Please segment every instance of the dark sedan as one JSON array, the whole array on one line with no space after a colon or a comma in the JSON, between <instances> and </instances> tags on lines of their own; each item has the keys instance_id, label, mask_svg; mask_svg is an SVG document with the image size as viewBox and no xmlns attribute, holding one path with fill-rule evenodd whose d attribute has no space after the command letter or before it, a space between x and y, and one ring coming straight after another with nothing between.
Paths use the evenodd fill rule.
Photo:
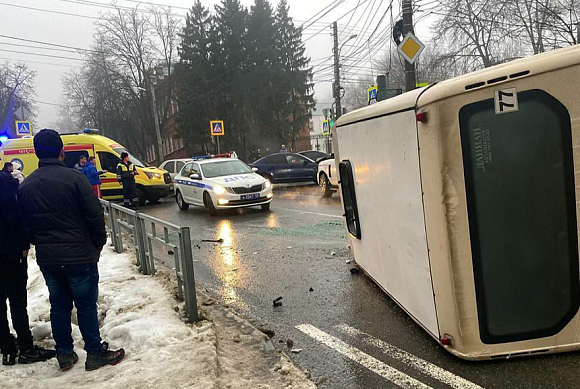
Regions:
<instances>
[{"instance_id":1,"label":"dark sedan","mask_svg":"<svg viewBox=\"0 0 580 389\"><path fill-rule=\"evenodd\" d=\"M302 155L291 153L280 153L268 155L249 165L258 169L257 173L267 178L273 183L308 182L306 181L316 182L317 168L317 164L312 160Z\"/></svg>"}]
</instances>

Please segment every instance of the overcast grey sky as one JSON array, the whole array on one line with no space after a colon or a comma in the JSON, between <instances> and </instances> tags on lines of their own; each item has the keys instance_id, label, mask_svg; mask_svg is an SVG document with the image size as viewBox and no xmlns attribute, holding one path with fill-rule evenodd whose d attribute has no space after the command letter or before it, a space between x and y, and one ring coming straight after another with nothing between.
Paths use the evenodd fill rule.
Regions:
<instances>
[{"instance_id":1,"label":"overcast grey sky","mask_svg":"<svg viewBox=\"0 0 580 389\"><path fill-rule=\"evenodd\" d=\"M358 37L345 44L341 52L344 63L343 73L346 81L357 80L359 76L371 74L370 57L379 57L388 50L391 39L390 29L391 19L390 1L376 0L288 0L291 14L297 26L304 23L330 4L332 6L306 24L303 38L306 42L306 54L313 59L315 87L315 97L322 107L331 101L331 69L332 41L330 24L338 18L340 42L344 42L351 35L358 33ZM88 49L92 43L95 18L99 18L99 13L107 12L108 0L0 0L0 35L20 38ZM61 75L83 65L80 55L74 51L59 51L18 46L23 45L43 46L35 43L0 37L0 61L21 61L37 72L36 86L38 114L36 120L37 128L49 127L57 118L57 108L61 95ZM421 39L427 40L429 36L429 24L433 21L423 12L415 14L417 36ZM151 2L176 7L190 8L194 0L151 0ZM392 4L392 16L395 21L400 17L400 3L396 0ZM132 7L138 5L136 0L118 0L117 5ZM202 0L203 4L212 9L220 0ZM432 7L430 0L419 0L414 3L424 4L426 10ZM185 15L187 11L181 8L173 8L175 14ZM254 0L240 0L244 6L250 7ZM308 25L324 14L314 25ZM272 7L276 6L278 0L272 0ZM371 49L370 55L368 51L369 38ZM141 2L143 8L148 2ZM55 11L50 13L41 10ZM67 15L53 12L72 14Z\"/></svg>"}]
</instances>

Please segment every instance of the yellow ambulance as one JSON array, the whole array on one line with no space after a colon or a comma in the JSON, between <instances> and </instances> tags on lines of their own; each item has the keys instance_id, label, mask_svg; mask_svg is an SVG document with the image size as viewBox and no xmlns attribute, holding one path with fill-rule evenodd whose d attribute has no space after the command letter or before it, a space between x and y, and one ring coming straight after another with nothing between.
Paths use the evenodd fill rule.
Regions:
<instances>
[{"instance_id":1,"label":"yellow ambulance","mask_svg":"<svg viewBox=\"0 0 580 389\"><path fill-rule=\"evenodd\" d=\"M98 134L98 130L86 129L77 134L61 135L66 155L64 163L72 169L81 156L95 156L97 170L108 170L100 176L102 182L101 189L104 200L119 200L123 198L121 184L117 181L116 168L122 152L128 152L130 157L130 161L135 165L138 173L135 178L138 191L140 205L145 205L146 201L153 203L173 192L173 185L172 180L168 172L154 167L150 167L140 161L129 153L123 146L112 140ZM27 176L33 172L38 166L38 159L35 154L32 137L5 140L0 146L0 166L5 162L18 162L22 167L23 173Z\"/></svg>"}]
</instances>

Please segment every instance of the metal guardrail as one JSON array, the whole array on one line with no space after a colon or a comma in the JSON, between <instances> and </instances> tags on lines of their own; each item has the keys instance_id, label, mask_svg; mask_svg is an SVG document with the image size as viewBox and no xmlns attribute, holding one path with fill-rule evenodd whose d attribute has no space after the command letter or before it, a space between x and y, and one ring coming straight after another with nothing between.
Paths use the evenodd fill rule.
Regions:
<instances>
[{"instance_id":1,"label":"metal guardrail","mask_svg":"<svg viewBox=\"0 0 580 389\"><path fill-rule=\"evenodd\" d=\"M193 262L193 255L189 227L181 227L127 208L115 203L100 199L101 204L107 218L111 237L115 252L120 253L124 252L123 229L132 233L138 266L144 275L155 275L155 259L153 243L158 242L172 249L174 254L178 298L185 301L186 312L190 323L198 321L197 303ZM163 231L163 235L158 234L158 228ZM170 239L176 235L178 240Z\"/></svg>"}]
</instances>

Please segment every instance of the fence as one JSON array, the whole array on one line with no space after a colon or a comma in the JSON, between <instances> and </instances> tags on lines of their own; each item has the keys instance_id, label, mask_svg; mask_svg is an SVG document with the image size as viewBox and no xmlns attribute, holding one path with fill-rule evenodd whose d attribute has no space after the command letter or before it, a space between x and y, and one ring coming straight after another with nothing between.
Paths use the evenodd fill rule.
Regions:
<instances>
[{"instance_id":1,"label":"fence","mask_svg":"<svg viewBox=\"0 0 580 389\"><path fill-rule=\"evenodd\" d=\"M101 203L107 219L115 252L120 253L124 251L123 230L129 231L132 235L136 253L137 263L144 275L155 275L155 258L153 242L158 242L173 250L177 280L177 292L178 298L185 301L186 312L190 323L198 321L197 304L191 240L189 227L181 227L124 207L118 204L100 199ZM162 230L162 234L157 233Z\"/></svg>"}]
</instances>

